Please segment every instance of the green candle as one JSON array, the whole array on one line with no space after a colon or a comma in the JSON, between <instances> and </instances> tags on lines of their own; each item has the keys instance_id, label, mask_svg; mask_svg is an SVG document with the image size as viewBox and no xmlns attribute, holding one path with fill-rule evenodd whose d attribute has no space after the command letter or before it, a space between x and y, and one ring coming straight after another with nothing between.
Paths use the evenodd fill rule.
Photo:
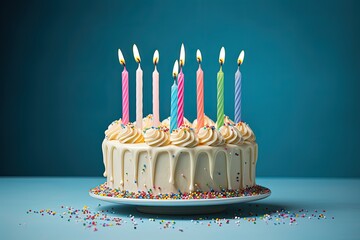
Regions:
<instances>
[{"instance_id":1,"label":"green candle","mask_svg":"<svg viewBox=\"0 0 360 240\"><path fill-rule=\"evenodd\" d=\"M224 64L225 58L225 50L223 46L221 49L219 58L220 68L219 72L217 74L217 128L219 128L224 125L224 74L222 70L222 65Z\"/></svg>"}]
</instances>

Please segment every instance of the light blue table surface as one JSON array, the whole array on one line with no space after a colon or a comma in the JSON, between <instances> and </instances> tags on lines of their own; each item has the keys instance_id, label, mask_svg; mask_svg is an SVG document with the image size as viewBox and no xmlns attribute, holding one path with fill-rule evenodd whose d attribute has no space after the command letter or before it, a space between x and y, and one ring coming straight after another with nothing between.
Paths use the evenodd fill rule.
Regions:
<instances>
[{"instance_id":1,"label":"light blue table surface","mask_svg":"<svg viewBox=\"0 0 360 240\"><path fill-rule=\"evenodd\" d=\"M226 212L212 215L183 216L150 215L137 212L135 208L130 206L116 205L92 199L88 194L89 189L104 182L104 178L15 178L0 177L1 198L0 203L0 231L1 239L169 239L315 239L360 239L360 179L316 179L258 178L257 183L272 189L272 194L269 198L255 202L229 206ZM73 214L71 219L66 207L83 210L84 205L88 206L88 211L93 215L99 212L99 216L95 219L97 231L94 231L95 226L88 228L91 219L84 222L82 212L77 216ZM104 223L114 223L114 221L99 220L106 212L108 219L121 218L121 225L102 227ZM285 213L295 216L295 222L289 225L291 216L277 216L276 210L286 209ZM43 217L40 213L32 213L41 209L55 211L55 216L45 212ZM267 222L262 217L267 215Z\"/></svg>"}]
</instances>

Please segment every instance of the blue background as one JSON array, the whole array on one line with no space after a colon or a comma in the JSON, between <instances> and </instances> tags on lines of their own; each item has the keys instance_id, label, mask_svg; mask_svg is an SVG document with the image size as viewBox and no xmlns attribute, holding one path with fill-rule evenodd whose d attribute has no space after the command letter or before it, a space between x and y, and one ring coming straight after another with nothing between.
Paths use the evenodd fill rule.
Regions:
<instances>
[{"instance_id":1,"label":"blue background","mask_svg":"<svg viewBox=\"0 0 360 240\"><path fill-rule=\"evenodd\" d=\"M1 26L1 90L0 99L1 162L0 175L53 175L100 176L103 171L101 148L103 133L109 123L121 116L121 68L117 58L117 49L121 48L127 62L130 78L130 119L135 120L135 70L137 66L132 55L132 44L136 43L140 51L144 73L144 115L151 113L151 74L153 70L152 57L154 50L158 49L160 53L159 69L161 85L161 119L169 115L170 87L172 83L171 73L174 60L178 58L181 42L185 44L186 51L185 80L185 116L192 120L196 117L195 73L197 66L195 55L197 47L202 51L205 76L205 112L214 120L216 113L216 73L219 69L218 57L221 46L226 47L225 74L225 112L233 119L234 79L237 55L244 48L246 52L243 68L243 118L255 131L259 145L259 160L257 170L258 176L277 176L360 177L359 145L360 99L359 94L360 82L360 30L359 3L355 1L184 1L28 1L3 4L0 10Z\"/></svg>"}]
</instances>

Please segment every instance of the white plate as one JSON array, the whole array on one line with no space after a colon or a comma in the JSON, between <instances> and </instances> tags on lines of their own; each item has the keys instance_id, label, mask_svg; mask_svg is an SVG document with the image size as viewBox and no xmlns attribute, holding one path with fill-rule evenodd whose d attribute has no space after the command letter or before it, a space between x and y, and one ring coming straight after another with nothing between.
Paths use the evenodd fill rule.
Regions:
<instances>
[{"instance_id":1,"label":"white plate","mask_svg":"<svg viewBox=\"0 0 360 240\"><path fill-rule=\"evenodd\" d=\"M136 206L167 207L186 207L203 206L226 205L231 204L248 202L263 199L271 195L271 191L263 194L259 194L251 196L247 196L226 198L202 199L175 200L173 199L168 200L154 199L142 199L124 198L103 196L97 195L89 191L90 196L97 199L113 203L120 204L132 205Z\"/></svg>"}]
</instances>

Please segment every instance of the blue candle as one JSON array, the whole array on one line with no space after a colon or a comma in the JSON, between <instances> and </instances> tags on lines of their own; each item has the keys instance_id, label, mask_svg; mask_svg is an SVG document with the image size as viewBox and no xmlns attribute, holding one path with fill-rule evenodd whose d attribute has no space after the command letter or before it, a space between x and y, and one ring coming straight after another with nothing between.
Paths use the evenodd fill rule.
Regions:
<instances>
[{"instance_id":1,"label":"blue candle","mask_svg":"<svg viewBox=\"0 0 360 240\"><path fill-rule=\"evenodd\" d=\"M177 119L178 121L177 117L178 109L178 87L175 80L174 79L174 83L171 88L171 108L170 125L170 133L175 129L177 128Z\"/></svg>"},{"instance_id":2,"label":"blue candle","mask_svg":"<svg viewBox=\"0 0 360 240\"><path fill-rule=\"evenodd\" d=\"M242 89L241 76L240 68L239 66L235 74L235 118L234 116L235 123L241 122L241 87Z\"/></svg>"},{"instance_id":3,"label":"blue candle","mask_svg":"<svg viewBox=\"0 0 360 240\"><path fill-rule=\"evenodd\" d=\"M170 122L170 133L177 128L178 118L178 87L176 82L176 78L178 73L178 62L176 59L173 70L174 83L171 88L171 103Z\"/></svg>"},{"instance_id":4,"label":"blue candle","mask_svg":"<svg viewBox=\"0 0 360 240\"><path fill-rule=\"evenodd\" d=\"M244 51L242 50L239 55L238 60L238 68L235 74L235 112L234 117L235 123L241 122L242 121L242 117L241 113L242 109L241 110L242 94L242 75L240 71L240 66L243 62L244 58Z\"/></svg>"}]
</instances>

